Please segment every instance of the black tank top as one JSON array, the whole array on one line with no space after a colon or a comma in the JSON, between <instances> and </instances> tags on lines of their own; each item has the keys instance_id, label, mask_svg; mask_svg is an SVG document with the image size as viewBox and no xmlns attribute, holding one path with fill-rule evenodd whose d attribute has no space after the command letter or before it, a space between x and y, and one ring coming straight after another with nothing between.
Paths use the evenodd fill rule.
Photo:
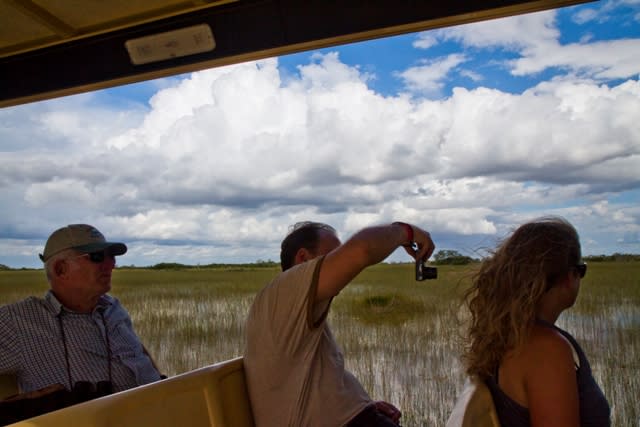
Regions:
<instances>
[{"instance_id":1,"label":"black tank top","mask_svg":"<svg viewBox=\"0 0 640 427\"><path fill-rule=\"evenodd\" d=\"M610 409L608 401L593 377L589 363L582 349L573 337L567 332L551 324L540 320L540 324L553 328L567 338L574 348L578 357L579 365L576 369L579 399L580 423L581 427L610 427ZM498 384L497 368L495 377L490 377L486 382L491 392L499 419L501 427L530 427L530 417L528 409L514 401L499 388Z\"/></svg>"}]
</instances>

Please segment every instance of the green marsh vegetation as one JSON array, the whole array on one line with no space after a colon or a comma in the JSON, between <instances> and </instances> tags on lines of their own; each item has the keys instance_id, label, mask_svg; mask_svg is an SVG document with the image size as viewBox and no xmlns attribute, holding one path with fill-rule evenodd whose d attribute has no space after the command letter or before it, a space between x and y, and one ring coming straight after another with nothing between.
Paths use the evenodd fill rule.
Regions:
<instances>
[{"instance_id":1,"label":"green marsh vegetation","mask_svg":"<svg viewBox=\"0 0 640 427\"><path fill-rule=\"evenodd\" d=\"M367 269L335 299L329 320L345 355L345 364L360 380L374 398L390 401L403 410L403 426L443 426L464 381L464 375L458 360L460 336L460 296L473 266L440 265L437 281L414 282L413 266L408 264L383 264ZM137 331L165 374L174 375L243 354L244 318L256 292L279 272L277 266L153 270L120 268L114 272L112 293L121 300L130 313ZM558 325L574 334L588 355L596 378L611 402L614 426L637 426L640 415L637 397L640 392L640 261L623 262L590 262L576 305L561 316ZM0 271L0 303L4 304L32 295L42 295L47 288L43 270Z\"/></svg>"}]
</instances>

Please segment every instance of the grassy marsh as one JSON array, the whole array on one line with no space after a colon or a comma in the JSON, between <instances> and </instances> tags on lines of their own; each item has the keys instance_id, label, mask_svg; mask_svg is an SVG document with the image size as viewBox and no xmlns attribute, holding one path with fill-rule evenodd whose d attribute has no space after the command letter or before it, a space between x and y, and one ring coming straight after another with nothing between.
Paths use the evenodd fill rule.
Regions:
<instances>
[{"instance_id":1,"label":"grassy marsh","mask_svg":"<svg viewBox=\"0 0 640 427\"><path fill-rule=\"evenodd\" d=\"M462 285L460 281L469 273L470 267L440 266L438 280L419 282L413 281L413 267L409 265L378 265L366 270L334 300L329 320L345 355L345 363L369 391L373 398L388 400L403 409L403 426L443 426L465 378L457 358L460 340L458 318ZM279 272L276 268L228 268L230 269L154 270L119 269L114 274L112 293L120 299L130 312L137 331L166 374L173 375L242 354L244 319L255 293ZM640 262L606 263L590 263L576 306L562 315L557 324L573 333L586 351L597 379L612 405L613 426L637 426L640 419L640 408L636 397L640 392ZM47 289L43 271L0 271L0 304L8 303L30 295L42 295Z\"/></svg>"}]
</instances>

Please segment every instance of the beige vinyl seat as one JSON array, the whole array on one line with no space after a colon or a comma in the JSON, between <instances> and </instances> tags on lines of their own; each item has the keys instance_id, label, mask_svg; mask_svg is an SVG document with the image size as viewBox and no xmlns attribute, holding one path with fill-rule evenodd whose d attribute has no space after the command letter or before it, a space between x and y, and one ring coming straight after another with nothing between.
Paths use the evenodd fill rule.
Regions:
<instances>
[{"instance_id":1,"label":"beige vinyl seat","mask_svg":"<svg viewBox=\"0 0 640 427\"><path fill-rule=\"evenodd\" d=\"M458 399L446 424L446 427L500 427L498 418L490 390L483 381L475 377L467 379L463 390Z\"/></svg>"},{"instance_id":2,"label":"beige vinyl seat","mask_svg":"<svg viewBox=\"0 0 640 427\"><path fill-rule=\"evenodd\" d=\"M253 427L254 425L245 379L242 356L182 374L160 381L52 412L13 424L14 427L64 427L73 426L94 427L141 427L145 426L164 427Z\"/></svg>"}]
</instances>

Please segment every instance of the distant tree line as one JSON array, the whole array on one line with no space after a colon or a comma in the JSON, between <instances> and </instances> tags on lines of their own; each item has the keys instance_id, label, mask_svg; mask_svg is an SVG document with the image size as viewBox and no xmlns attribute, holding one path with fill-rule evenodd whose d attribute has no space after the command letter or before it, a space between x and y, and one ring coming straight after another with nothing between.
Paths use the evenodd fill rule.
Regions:
<instances>
[{"instance_id":1,"label":"distant tree line","mask_svg":"<svg viewBox=\"0 0 640 427\"><path fill-rule=\"evenodd\" d=\"M260 260L260 259L252 263L243 263L237 264L221 263L201 264L193 265L168 262L160 263L150 266L119 265L115 268L124 269L140 269L163 270L205 269L228 269L232 268L236 269L241 268L268 268L279 267L280 263L270 260ZM13 268L3 264L0 264L0 271L34 270L38 270L38 268L28 268L24 267L18 268Z\"/></svg>"},{"instance_id":2,"label":"distant tree line","mask_svg":"<svg viewBox=\"0 0 640 427\"><path fill-rule=\"evenodd\" d=\"M433 264L438 265L465 265L476 262L480 262L482 260L463 255L457 251L445 249L437 252L434 256ZM598 255L584 256L583 259L588 262L623 262L640 261L640 254L631 254L615 253L611 255Z\"/></svg>"},{"instance_id":3,"label":"distant tree line","mask_svg":"<svg viewBox=\"0 0 640 427\"><path fill-rule=\"evenodd\" d=\"M640 261L640 254L629 254L615 253L611 255L601 255L585 256L582 258L586 261L595 262L601 262L610 261L621 262Z\"/></svg>"},{"instance_id":4,"label":"distant tree line","mask_svg":"<svg viewBox=\"0 0 640 427\"><path fill-rule=\"evenodd\" d=\"M438 265L465 265L476 262L479 262L479 260L463 255L457 251L453 250L445 249L446 250L441 250L435 253L434 258L433 264Z\"/></svg>"},{"instance_id":5,"label":"distant tree line","mask_svg":"<svg viewBox=\"0 0 640 427\"><path fill-rule=\"evenodd\" d=\"M194 269L214 269L237 268L275 267L279 266L279 264L271 260L258 260L253 263L242 263L236 264L218 263L191 265L176 263L160 263L147 267L139 267L129 266L125 268L143 268L157 270L171 270Z\"/></svg>"},{"instance_id":6,"label":"distant tree line","mask_svg":"<svg viewBox=\"0 0 640 427\"><path fill-rule=\"evenodd\" d=\"M29 270L35 270L35 268L29 268L23 267L17 268L13 268L3 264L0 264L0 271L10 271Z\"/></svg>"},{"instance_id":7,"label":"distant tree line","mask_svg":"<svg viewBox=\"0 0 640 427\"><path fill-rule=\"evenodd\" d=\"M139 267L132 265L120 265L116 268L137 269L168 270L200 269L198 268L207 269L249 268L263 267L266 268L272 268L279 267L280 263L270 260L262 260L260 259L252 263L228 264L230 263L217 263L192 265L177 263L160 263L150 266ZM479 262L482 260L463 255L459 251L446 249L435 253L432 264L437 265L465 265ZM591 255L582 257L587 262L627 262L640 261L640 254L615 253L611 255ZM12 268L4 264L0 264L0 271L19 270L36 270L36 268Z\"/></svg>"}]
</instances>

